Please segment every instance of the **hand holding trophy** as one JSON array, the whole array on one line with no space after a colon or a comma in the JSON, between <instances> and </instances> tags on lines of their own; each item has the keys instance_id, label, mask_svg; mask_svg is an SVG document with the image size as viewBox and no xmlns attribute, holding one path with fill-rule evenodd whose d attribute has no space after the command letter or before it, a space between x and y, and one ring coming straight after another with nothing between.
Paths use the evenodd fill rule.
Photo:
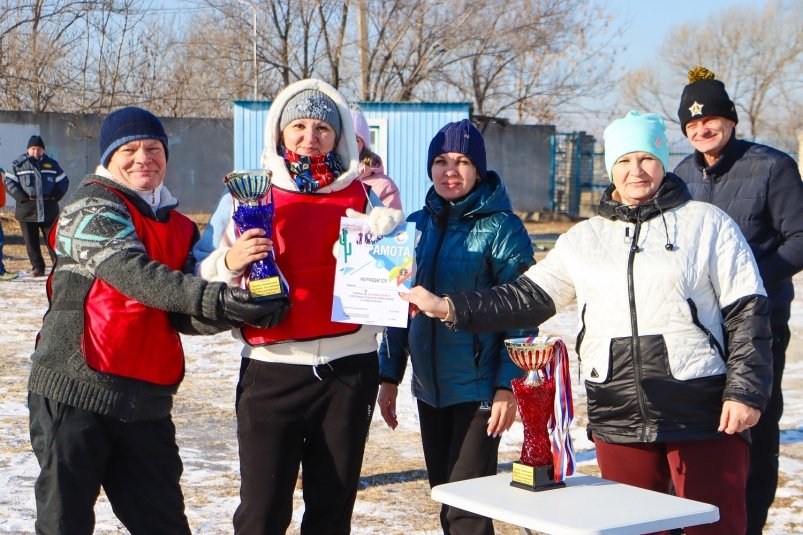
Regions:
<instances>
[{"instance_id":1,"label":"hand holding trophy","mask_svg":"<svg viewBox=\"0 0 803 535\"><path fill-rule=\"evenodd\" d=\"M573 408L566 347L561 339L547 337L531 337L504 340L510 358L521 368L527 371L527 377L512 380L512 386L519 408L524 429L524 438L520 461L513 463L513 479L510 485L534 491L565 486L563 479L574 472L574 453L568 429L573 416Z\"/></svg>"},{"instance_id":2,"label":"hand holding trophy","mask_svg":"<svg viewBox=\"0 0 803 535\"><path fill-rule=\"evenodd\" d=\"M260 228L266 230L266 237L271 238L274 206L270 199L271 172L264 169L233 171L224 177L224 183L234 199L238 200L238 205L233 215L233 220L240 233L253 228ZM248 269L246 286L256 301L289 297L289 288L271 253L267 258L253 262Z\"/></svg>"}]
</instances>

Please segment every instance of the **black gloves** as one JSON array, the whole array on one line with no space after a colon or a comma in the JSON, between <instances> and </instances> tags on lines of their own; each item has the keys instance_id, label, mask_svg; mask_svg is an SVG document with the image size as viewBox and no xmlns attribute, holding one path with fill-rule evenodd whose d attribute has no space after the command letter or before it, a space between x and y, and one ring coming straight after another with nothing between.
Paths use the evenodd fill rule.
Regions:
<instances>
[{"instance_id":1,"label":"black gloves","mask_svg":"<svg viewBox=\"0 0 803 535\"><path fill-rule=\"evenodd\" d=\"M255 320L247 323L256 327L263 328L268 328L273 327L281 323L285 318L291 306L289 299L284 298L271 300L262 301L258 304L264 312L264 315L259 317Z\"/></svg>"},{"instance_id":2,"label":"black gloves","mask_svg":"<svg viewBox=\"0 0 803 535\"><path fill-rule=\"evenodd\" d=\"M267 328L275 326L283 320L289 310L290 304L288 299L267 300L259 302L255 302L247 290L237 287L225 286L219 293L217 306L220 316L230 321L234 327L244 323L261 328Z\"/></svg>"}]
</instances>

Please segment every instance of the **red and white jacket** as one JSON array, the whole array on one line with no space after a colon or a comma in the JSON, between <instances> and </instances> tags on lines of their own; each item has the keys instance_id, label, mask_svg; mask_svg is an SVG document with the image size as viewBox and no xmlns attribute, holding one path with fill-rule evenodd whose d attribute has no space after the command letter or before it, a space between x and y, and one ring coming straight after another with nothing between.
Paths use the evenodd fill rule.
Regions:
<instances>
[{"instance_id":1,"label":"red and white jacket","mask_svg":"<svg viewBox=\"0 0 803 535\"><path fill-rule=\"evenodd\" d=\"M314 80L302 80L289 86L276 97L267 116L261 165L272 172L272 191L276 209L272 239L278 264L290 285L292 306L284 323L272 329L234 329L234 336L244 341L242 356L268 362L308 365L320 365L343 357L377 351L377 336L382 327L334 323L330 322L335 268L332 249L337 240L340 219L349 207L361 212L366 212L368 197L366 188L357 178L359 174L358 149L348 103L328 85ZM278 127L281 112L289 100L305 89L317 89L328 95L336 104L341 117L341 132L335 149L346 169L333 183L313 193L301 193L287 170L283 157L277 150L280 132ZM205 279L241 286L243 273L230 271L225 263L225 255L236 240L235 229L230 217L235 207L231 197L226 193L221 200L213 219L220 215L224 220L208 225L199 245L211 245L212 251L195 249L195 255L200 261L197 272Z\"/></svg>"}]
</instances>

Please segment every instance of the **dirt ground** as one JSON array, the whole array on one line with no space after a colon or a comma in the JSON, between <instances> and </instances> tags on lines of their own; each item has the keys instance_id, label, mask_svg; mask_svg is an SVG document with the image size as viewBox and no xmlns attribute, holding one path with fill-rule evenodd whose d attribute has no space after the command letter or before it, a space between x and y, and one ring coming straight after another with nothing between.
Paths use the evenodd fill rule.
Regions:
<instances>
[{"instance_id":1,"label":"dirt ground","mask_svg":"<svg viewBox=\"0 0 803 535\"><path fill-rule=\"evenodd\" d=\"M357 509L352 522L363 533L399 534L412 532L429 534L439 532L437 518L440 505L430 498L418 433L391 431L384 424L374 421L367 445ZM193 473L193 466L197 463L204 473L215 472L216 478L207 482L194 480L184 483L188 512L197 509L210 510L220 516L219 523L191 519L195 533L220 533L228 530L230 510L217 510L214 504L210 505L210 495L229 503L236 502L239 480L230 463L236 462L235 430L231 407L219 408L209 402L220 395L222 370L195 371L184 380L174 414L183 452L190 452L185 464L185 476ZM5 233L5 264L9 271L30 271L18 225L7 213L1 218ZM774 508L786 518L803 518L799 498L800 484L782 472L780 484L786 490L779 493ZM18 395L24 395L24 379L27 375L28 359L9 359L12 348L3 348L0 376L9 379L8 387ZM531 234L559 234L574 225L569 221L541 222L525 223ZM784 462L803 463L803 441L792 436L782 447ZM5 448L14 448L20 455L29 454L24 417L14 419L13 425L19 428L19 440L9 441ZM803 358L802 335L794 333L786 368L798 367ZM509 471L511 462L518 459L517 452L500 453L500 469ZM798 519L778 530L773 528L772 533L799 533L803 528ZM496 532L501 535L515 535L521 533L517 527L496 522ZM798 400L803 384L799 381L783 389L790 394L789 401ZM575 405L575 424L585 426L585 403ZM582 473L598 475L595 463L584 463ZM191 458L194 451L203 452L203 461L196 461ZM227 375L236 376L235 363Z\"/></svg>"},{"instance_id":2,"label":"dirt ground","mask_svg":"<svg viewBox=\"0 0 803 535\"><path fill-rule=\"evenodd\" d=\"M400 513L406 515L413 514L421 520L416 522L416 530L436 533L439 527L437 520L440 504L430 499L418 433L391 432L385 425L373 425L366 449L359 500L364 503L404 503ZM222 411L210 408L207 402L209 398L208 383L196 375L188 374L181 388L181 402L177 403L174 415L177 427L186 430L192 428L199 418L204 421L206 429L215 429L221 433L192 433L190 440L197 447L212 451L229 449L234 435L234 425L229 410ZM6 269L11 272L20 272L23 277L31 270L18 223L11 214L5 213L0 216L5 236L3 253ZM387 525L388 518L362 513L358 510L354 515L354 525L389 534L398 533ZM571 226L572 222L526 222L529 233L540 234L561 233ZM230 480L215 489L217 495L236 497L238 490L238 480L233 473ZM205 502L202 488L186 485L185 490L188 507ZM497 533L501 535L515 535L521 532L515 527L497 522ZM28 373L17 368L28 364L17 362L14 370L4 369L0 375L25 377ZM514 454L501 454L500 459L503 468L510 469L510 463L519 457ZM419 445L406 448L418 451L417 455L399 455L399 444ZM200 225L204 224L208 215L191 216ZM50 260L43 245L42 252L49 270Z\"/></svg>"}]
</instances>

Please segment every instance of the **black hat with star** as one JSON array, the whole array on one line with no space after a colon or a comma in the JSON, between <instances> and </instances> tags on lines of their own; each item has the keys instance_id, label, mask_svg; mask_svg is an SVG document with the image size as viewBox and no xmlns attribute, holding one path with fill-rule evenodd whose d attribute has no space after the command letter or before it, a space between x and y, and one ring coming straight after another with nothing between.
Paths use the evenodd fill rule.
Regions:
<instances>
[{"instance_id":1,"label":"black hat with star","mask_svg":"<svg viewBox=\"0 0 803 535\"><path fill-rule=\"evenodd\" d=\"M690 70L688 76L689 84L684 87L681 97L678 113L682 132L686 136L686 126L688 122L699 117L712 116L724 117L738 123L738 118L733 101L729 97L722 82L715 79L715 75L705 67L699 66Z\"/></svg>"}]
</instances>

